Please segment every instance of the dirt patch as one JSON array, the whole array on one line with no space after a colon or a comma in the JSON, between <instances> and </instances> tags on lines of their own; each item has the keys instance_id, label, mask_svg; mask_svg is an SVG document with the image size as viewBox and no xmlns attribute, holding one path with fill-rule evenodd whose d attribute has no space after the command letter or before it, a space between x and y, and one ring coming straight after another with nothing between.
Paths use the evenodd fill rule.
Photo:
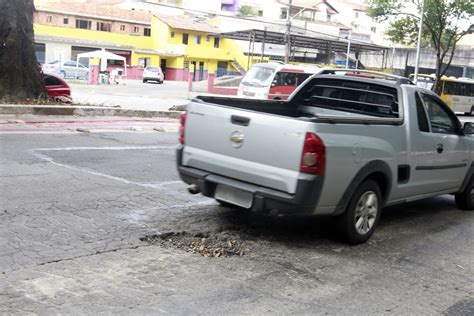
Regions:
<instances>
[{"instance_id":1,"label":"dirt patch","mask_svg":"<svg viewBox=\"0 0 474 316\"><path fill-rule=\"evenodd\" d=\"M227 233L218 233L211 235L208 233L196 233L192 234L187 232L169 232L160 234L150 235L140 238L141 241L167 248L178 249L193 253L198 253L205 257L221 257L242 256L248 253L250 249L247 244L236 236L231 235Z\"/></svg>"},{"instance_id":2,"label":"dirt patch","mask_svg":"<svg viewBox=\"0 0 474 316\"><path fill-rule=\"evenodd\" d=\"M187 105L175 105L171 107L167 110L172 111L186 111Z\"/></svg>"}]
</instances>

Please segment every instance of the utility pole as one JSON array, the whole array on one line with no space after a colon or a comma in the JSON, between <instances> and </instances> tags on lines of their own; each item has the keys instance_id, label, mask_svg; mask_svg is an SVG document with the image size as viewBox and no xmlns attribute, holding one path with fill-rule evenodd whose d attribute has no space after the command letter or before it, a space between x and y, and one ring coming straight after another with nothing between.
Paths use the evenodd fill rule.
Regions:
<instances>
[{"instance_id":1,"label":"utility pole","mask_svg":"<svg viewBox=\"0 0 474 316\"><path fill-rule=\"evenodd\" d=\"M349 31L348 39L348 43L346 55L346 69L349 69L349 58L351 43L352 30Z\"/></svg>"},{"instance_id":2,"label":"utility pole","mask_svg":"<svg viewBox=\"0 0 474 316\"><path fill-rule=\"evenodd\" d=\"M286 65L289 61L289 58L291 50L291 16L292 0L289 0L286 25L287 26L286 33L286 41L285 56L284 61Z\"/></svg>"},{"instance_id":3,"label":"utility pole","mask_svg":"<svg viewBox=\"0 0 474 316\"><path fill-rule=\"evenodd\" d=\"M416 59L415 67L414 80L415 85L416 85L418 80L419 66L420 52L421 48L422 32L424 17L424 9L425 1L423 0L422 4L421 13L419 24L419 28L417 44Z\"/></svg>"}]
</instances>

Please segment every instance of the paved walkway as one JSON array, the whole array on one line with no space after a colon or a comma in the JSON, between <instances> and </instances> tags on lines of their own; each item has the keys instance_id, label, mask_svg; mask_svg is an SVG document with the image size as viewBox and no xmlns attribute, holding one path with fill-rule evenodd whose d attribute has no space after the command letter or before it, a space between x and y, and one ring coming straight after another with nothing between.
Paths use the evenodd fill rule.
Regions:
<instances>
[{"instance_id":1,"label":"paved walkway","mask_svg":"<svg viewBox=\"0 0 474 316\"><path fill-rule=\"evenodd\" d=\"M195 92L190 94L187 90L187 82L176 82L168 81L161 85L153 83L144 83L134 80L123 80L117 85L91 85L79 83L69 83L72 91L72 96L75 104L85 104L112 107L119 107L123 109L153 111L168 111L172 106L186 105L192 97L196 96Z\"/></svg>"}]
</instances>

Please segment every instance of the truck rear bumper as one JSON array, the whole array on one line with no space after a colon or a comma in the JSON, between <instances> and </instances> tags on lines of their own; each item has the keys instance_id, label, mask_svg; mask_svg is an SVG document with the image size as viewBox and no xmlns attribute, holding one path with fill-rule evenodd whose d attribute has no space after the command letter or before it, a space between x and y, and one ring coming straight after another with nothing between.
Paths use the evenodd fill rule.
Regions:
<instances>
[{"instance_id":1,"label":"truck rear bumper","mask_svg":"<svg viewBox=\"0 0 474 316\"><path fill-rule=\"evenodd\" d=\"M242 191L251 193L253 198L251 209L254 211L263 211L278 210L293 215L313 215L316 209L323 183L323 177L306 174L299 175L295 194L290 194L269 188L256 185L227 177L215 174L202 170L182 165L182 145L177 150L177 166L180 177L185 183L195 185L204 196L214 198L217 185L224 185Z\"/></svg>"}]
</instances>

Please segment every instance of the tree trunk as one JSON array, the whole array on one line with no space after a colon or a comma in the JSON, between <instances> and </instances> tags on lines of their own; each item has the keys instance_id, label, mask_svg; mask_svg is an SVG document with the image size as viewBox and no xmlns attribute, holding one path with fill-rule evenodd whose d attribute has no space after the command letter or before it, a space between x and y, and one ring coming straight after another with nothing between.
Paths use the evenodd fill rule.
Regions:
<instances>
[{"instance_id":1,"label":"tree trunk","mask_svg":"<svg viewBox=\"0 0 474 316\"><path fill-rule=\"evenodd\" d=\"M439 51L436 60L436 65L435 80L434 84L431 90L439 95L441 94L442 85L441 78L441 72L442 62L443 62L440 56L439 55Z\"/></svg>"},{"instance_id":2,"label":"tree trunk","mask_svg":"<svg viewBox=\"0 0 474 316\"><path fill-rule=\"evenodd\" d=\"M0 0L0 101L7 102L18 102L27 101L31 102L42 96L46 97L43 78L42 79L41 69L38 65L35 53L33 22L34 7L33 0Z\"/></svg>"}]
</instances>

